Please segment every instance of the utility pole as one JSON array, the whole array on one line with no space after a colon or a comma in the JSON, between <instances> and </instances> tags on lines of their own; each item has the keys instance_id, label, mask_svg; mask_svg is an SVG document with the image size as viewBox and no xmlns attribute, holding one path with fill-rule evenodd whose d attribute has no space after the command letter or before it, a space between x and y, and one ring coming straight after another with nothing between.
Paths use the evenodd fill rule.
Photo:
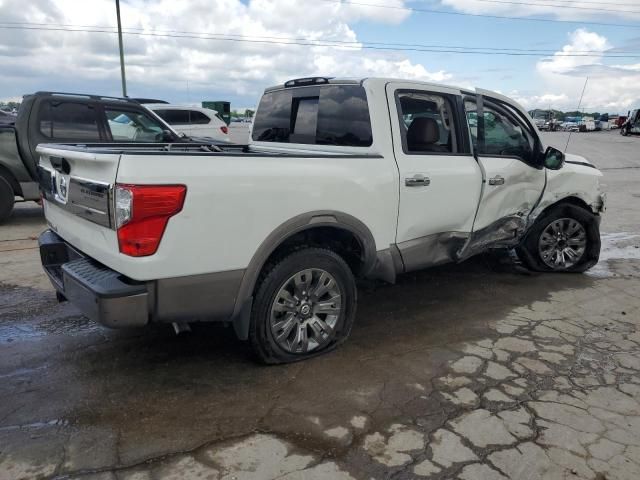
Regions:
<instances>
[{"instance_id":1,"label":"utility pole","mask_svg":"<svg viewBox=\"0 0 640 480\"><path fill-rule=\"evenodd\" d=\"M116 5L117 21L118 32L119 48L120 61L121 71L122 89L123 97L127 97L126 81L125 68L123 47L123 43L121 23L120 9L119 0L115 0Z\"/></svg>"}]
</instances>

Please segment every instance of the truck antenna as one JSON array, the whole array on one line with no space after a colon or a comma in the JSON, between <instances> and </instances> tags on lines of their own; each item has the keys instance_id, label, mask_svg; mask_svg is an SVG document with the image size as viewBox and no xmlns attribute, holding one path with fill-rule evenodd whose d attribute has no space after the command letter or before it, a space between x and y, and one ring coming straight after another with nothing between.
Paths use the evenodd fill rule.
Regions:
<instances>
[{"instance_id":1,"label":"truck antenna","mask_svg":"<svg viewBox=\"0 0 640 480\"><path fill-rule=\"evenodd\" d=\"M581 95L577 109L579 113L580 109L587 84L589 77L586 77L585 81ZM571 136L573 132L570 130L568 138L566 144L565 148L564 153L567 151Z\"/></svg>"}]
</instances>

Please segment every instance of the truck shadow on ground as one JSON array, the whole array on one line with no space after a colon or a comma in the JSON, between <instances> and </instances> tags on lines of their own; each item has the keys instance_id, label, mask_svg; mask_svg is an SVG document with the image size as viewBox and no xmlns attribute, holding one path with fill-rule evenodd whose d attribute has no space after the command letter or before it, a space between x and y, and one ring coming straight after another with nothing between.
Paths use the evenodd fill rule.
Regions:
<instances>
[{"instance_id":1,"label":"truck shadow on ground","mask_svg":"<svg viewBox=\"0 0 640 480\"><path fill-rule=\"evenodd\" d=\"M8 227L29 228L43 223L44 217L42 206L41 206L34 202L19 202L15 205L15 209L10 217L2 224L3 228Z\"/></svg>"},{"instance_id":2,"label":"truck shadow on ground","mask_svg":"<svg viewBox=\"0 0 640 480\"><path fill-rule=\"evenodd\" d=\"M465 341L487 333L487 322L498 320L515 308L544 300L554 291L575 288L588 288L595 280L588 276L577 274L538 274L522 272L501 255L481 255L458 265L447 265L420 272L399 276L395 285L372 282L360 282L358 290L358 310L353 331L347 342L329 355L366 357L370 354L377 356L387 354L394 355L410 350L445 345L452 342ZM214 362L217 368L234 370L236 366L258 365L250 356L248 346L237 340L230 325L200 323L192 324L192 331L176 336L170 325L151 325L141 329L111 330L95 324L81 315L69 303L57 304L52 293L0 284L1 312L4 324L0 328L0 343L11 343L33 338L46 342L49 336L62 336L63 345L74 339L87 346L84 354L85 368L105 364L103 356L108 356L108 363L117 362L132 368L143 368L151 364L180 367L182 363L197 361ZM71 353L60 348L59 355ZM322 357L311 362L322 363Z\"/></svg>"},{"instance_id":3,"label":"truck shadow on ground","mask_svg":"<svg viewBox=\"0 0 640 480\"><path fill-rule=\"evenodd\" d=\"M258 366L250 357L247 346L236 340L232 328L207 324L194 325L190 334L175 336L169 325L156 325L145 329L125 331L107 330L88 321L67 304L56 305L53 295L37 290L0 285L0 343L3 347L0 375L4 380L0 418L0 435L5 428L10 437L31 435L23 426L55 420L55 442L62 428L72 435L100 435L100 445L117 440L120 462L127 464L158 456L168 451L189 450L211 442L261 431L273 433L320 452L340 446L322 444L324 428L347 424L355 414L367 416L371 427L401 416L439 418L443 408L432 381L445 372L447 363L459 354L451 345L498 335L489 323L502 319L515 308L547 299L555 290L588 288L595 280L583 275L525 275L492 256L481 256L460 265L445 266L400 277L396 285L361 283L356 322L350 340L333 352L301 363L271 367Z\"/></svg>"}]
</instances>

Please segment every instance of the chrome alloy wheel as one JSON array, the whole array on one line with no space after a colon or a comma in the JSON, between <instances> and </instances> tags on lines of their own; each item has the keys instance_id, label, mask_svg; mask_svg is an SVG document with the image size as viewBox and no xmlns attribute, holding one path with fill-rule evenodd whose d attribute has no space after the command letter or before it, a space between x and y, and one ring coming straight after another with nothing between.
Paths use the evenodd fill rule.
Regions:
<instances>
[{"instance_id":1,"label":"chrome alloy wheel","mask_svg":"<svg viewBox=\"0 0 640 480\"><path fill-rule=\"evenodd\" d=\"M587 244L587 236L584 228L581 223L574 219L570 218L562 218L553 221L544 229L539 239L538 248L540 257L547 266L555 270L564 270L575 266L582 258L585 252Z\"/></svg>"},{"instance_id":2,"label":"chrome alloy wheel","mask_svg":"<svg viewBox=\"0 0 640 480\"><path fill-rule=\"evenodd\" d=\"M340 287L333 276L324 270L312 268L300 271L289 278L278 291L271 307L270 324L271 333L278 346L287 352L296 354L314 351L326 345L331 339L340 316L342 303Z\"/></svg>"}]
</instances>

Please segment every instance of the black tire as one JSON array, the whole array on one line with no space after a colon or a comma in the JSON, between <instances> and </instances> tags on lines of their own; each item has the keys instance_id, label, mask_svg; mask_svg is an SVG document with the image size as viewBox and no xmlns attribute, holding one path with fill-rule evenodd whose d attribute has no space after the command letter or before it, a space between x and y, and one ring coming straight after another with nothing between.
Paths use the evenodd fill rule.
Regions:
<instances>
[{"instance_id":1,"label":"black tire","mask_svg":"<svg viewBox=\"0 0 640 480\"><path fill-rule=\"evenodd\" d=\"M352 328L356 311L357 291L352 271L342 257L330 250L310 247L292 252L274 264L267 266L260 278L252 309L249 333L249 339L254 352L260 361L267 364L277 364L294 362L307 359L330 351L347 339ZM338 318L330 335L313 350L305 352L291 352L281 346L275 338L271 327L272 309L280 292L295 275L308 269L318 269L331 275L341 296Z\"/></svg>"},{"instance_id":2,"label":"black tire","mask_svg":"<svg viewBox=\"0 0 640 480\"><path fill-rule=\"evenodd\" d=\"M586 271L598 262L601 245L598 218L592 213L581 207L570 204L561 204L553 208L539 217L529 231L517 249L518 256L529 269L540 272L563 272L578 273ZM574 265L565 268L560 266L553 268L544 261L541 255L539 245L540 238L546 228L555 221L562 219L571 219L577 221L584 229L586 236L586 245L581 257Z\"/></svg>"},{"instance_id":3,"label":"black tire","mask_svg":"<svg viewBox=\"0 0 640 480\"><path fill-rule=\"evenodd\" d=\"M0 223L2 223L8 219L11 215L14 205L15 197L14 192L10 184L4 177L0 176Z\"/></svg>"}]
</instances>

